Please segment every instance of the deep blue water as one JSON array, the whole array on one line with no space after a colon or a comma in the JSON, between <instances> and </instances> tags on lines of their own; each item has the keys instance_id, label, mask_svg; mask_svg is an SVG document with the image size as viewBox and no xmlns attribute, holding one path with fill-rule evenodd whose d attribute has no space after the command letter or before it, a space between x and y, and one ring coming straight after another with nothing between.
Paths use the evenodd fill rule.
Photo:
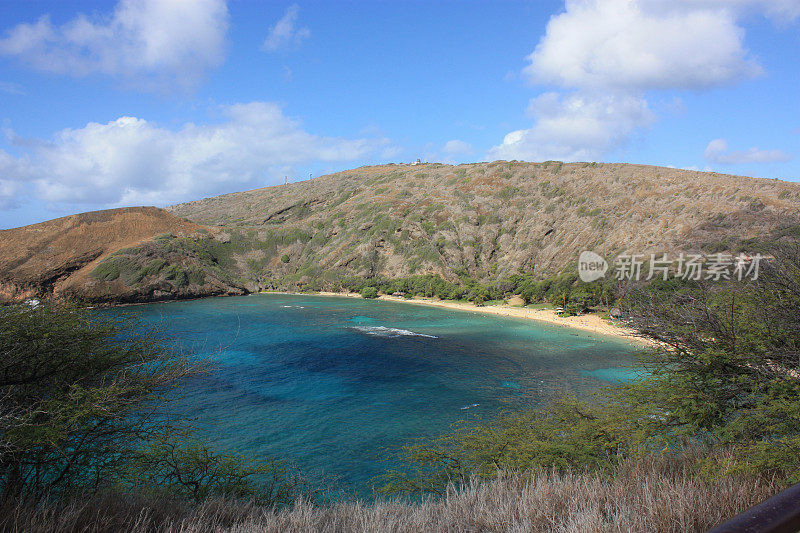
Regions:
<instances>
[{"instance_id":1,"label":"deep blue water","mask_svg":"<svg viewBox=\"0 0 800 533\"><path fill-rule=\"evenodd\" d=\"M629 376L635 349L623 341L534 322L402 303L333 297L263 294L240 297L218 298L125 308L125 312L139 316L146 324L159 326L191 353L218 361L210 374L189 380L173 404L174 409L195 418L199 433L221 450L236 451L248 457L275 457L291 461L313 478L323 475L336 478L344 488L364 496L370 492L370 480L393 465L386 450L415 439L440 435L458 420L492 418L499 410L540 403L563 391L582 394Z\"/></svg>"}]
</instances>

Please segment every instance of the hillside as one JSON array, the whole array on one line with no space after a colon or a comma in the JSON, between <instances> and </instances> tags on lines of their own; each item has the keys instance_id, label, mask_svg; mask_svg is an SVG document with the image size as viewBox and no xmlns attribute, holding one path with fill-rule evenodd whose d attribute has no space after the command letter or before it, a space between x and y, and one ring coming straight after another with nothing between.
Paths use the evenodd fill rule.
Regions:
<instances>
[{"instance_id":1,"label":"hillside","mask_svg":"<svg viewBox=\"0 0 800 533\"><path fill-rule=\"evenodd\" d=\"M371 166L324 176L312 180L210 198L159 209L134 208L87 213L12 230L0 231L0 286L6 299L53 293L99 302L141 301L223 294L237 294L265 288L334 290L346 276L394 278L420 274L437 274L450 281L467 275L486 284L520 272L542 277L571 268L581 250L593 250L609 258L624 252L643 254L688 251L748 251L776 238L800 236L800 183L638 165L552 162L530 163L500 161L452 166L439 164Z\"/></svg>"},{"instance_id":2,"label":"hillside","mask_svg":"<svg viewBox=\"0 0 800 533\"><path fill-rule=\"evenodd\" d=\"M157 299L161 296L178 295L180 289L162 276L154 276L144 284L129 284L119 277L103 281L89 275L102 261L112 261L115 253L133 247L140 249L156 237L166 234L206 238L214 231L178 218L164 210L153 207L134 207L99 211L73 215L19 228L0 231L0 299L20 299L50 294L63 295L75 295L92 300L135 301ZM242 292L215 280L193 291L198 295ZM171 257L172 262L179 264L188 258Z\"/></svg>"},{"instance_id":3,"label":"hillside","mask_svg":"<svg viewBox=\"0 0 800 533\"><path fill-rule=\"evenodd\" d=\"M590 249L609 257L624 251L641 253L734 248L797 224L800 217L800 184L769 180L639 165L547 162L543 163L496 162L453 166L437 164L373 166L325 176L313 180L233 194L168 207L174 214L199 223L254 230L262 237L291 230L304 237L267 255L255 253L252 258L275 277L298 272L312 274L322 269L342 270L362 276L376 274L392 277L435 272L449 278L462 271L481 280L533 269L541 273L557 273L574 261L581 250ZM290 261L282 265L276 259L285 254Z\"/></svg>"}]
</instances>

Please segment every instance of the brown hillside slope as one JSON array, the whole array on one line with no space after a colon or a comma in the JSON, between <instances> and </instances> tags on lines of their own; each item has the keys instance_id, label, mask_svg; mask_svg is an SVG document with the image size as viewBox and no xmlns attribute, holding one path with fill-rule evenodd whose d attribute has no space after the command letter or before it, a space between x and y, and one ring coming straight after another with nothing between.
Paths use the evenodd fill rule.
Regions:
<instances>
[{"instance_id":1,"label":"brown hillside slope","mask_svg":"<svg viewBox=\"0 0 800 533\"><path fill-rule=\"evenodd\" d=\"M263 264L271 278L314 272L316 268L340 270L360 275L380 274L388 277L437 272L448 278L461 271L483 280L521 271L558 272L577 259L579 251L590 248L608 257L621 253L656 253L689 250L719 251L748 245L748 239L764 238L798 224L800 217L800 184L781 181L641 165L549 162L533 163L499 161L455 166L438 164L412 165L398 164L364 167L306 181L210 198L166 208L176 214L199 223L254 229L262 233L292 228L309 233L310 241L288 243ZM282 253L289 257L289 262L277 262Z\"/></svg>"},{"instance_id":2,"label":"brown hillside slope","mask_svg":"<svg viewBox=\"0 0 800 533\"><path fill-rule=\"evenodd\" d=\"M370 166L306 181L210 198L166 208L130 208L82 214L17 229L0 231L0 297L17 299L46 294L73 296L96 303L147 301L225 294L240 294L264 288L334 290L346 276L394 278L433 272L453 281L465 273L486 283L520 272L542 277L571 268L581 250L591 249L610 259L621 253L738 252L784 238L800 239L800 183L638 165L549 162L545 163L495 162L452 166L439 164Z\"/></svg>"},{"instance_id":3,"label":"brown hillside slope","mask_svg":"<svg viewBox=\"0 0 800 533\"><path fill-rule=\"evenodd\" d=\"M73 215L23 227L0 231L0 297L7 299L17 299L54 293L59 294L77 287L86 290L87 285L93 285L88 275L96 265L110 254L123 248L135 246L147 241L160 234L194 235L207 230L199 225L179 218L162 209L151 207L132 207L91 212Z\"/></svg>"}]
</instances>

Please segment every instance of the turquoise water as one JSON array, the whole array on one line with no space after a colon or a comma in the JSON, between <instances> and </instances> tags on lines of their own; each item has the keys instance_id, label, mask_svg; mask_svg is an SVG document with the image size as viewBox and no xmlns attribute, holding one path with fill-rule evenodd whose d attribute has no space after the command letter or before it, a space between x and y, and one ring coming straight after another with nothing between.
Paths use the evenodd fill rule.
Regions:
<instances>
[{"instance_id":1,"label":"turquoise water","mask_svg":"<svg viewBox=\"0 0 800 533\"><path fill-rule=\"evenodd\" d=\"M333 297L263 294L140 306L124 309L151 325L159 325L185 349L201 357L211 357L218 363L210 374L189 380L172 406L193 418L200 433L218 449L238 452L250 457L276 457L289 460L313 478L336 478L345 490L367 496L371 479L393 465L386 450L415 439L440 435L458 420L492 418L502 409L538 404L562 392L581 394L635 375L628 369L635 349L623 341L520 319L503 318L402 303Z\"/></svg>"}]
</instances>

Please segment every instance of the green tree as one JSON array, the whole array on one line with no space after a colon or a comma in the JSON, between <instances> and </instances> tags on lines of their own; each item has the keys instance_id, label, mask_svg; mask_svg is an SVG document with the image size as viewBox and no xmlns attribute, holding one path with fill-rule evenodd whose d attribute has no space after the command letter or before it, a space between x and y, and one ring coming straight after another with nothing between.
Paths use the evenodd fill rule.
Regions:
<instances>
[{"instance_id":1,"label":"green tree","mask_svg":"<svg viewBox=\"0 0 800 533\"><path fill-rule=\"evenodd\" d=\"M651 377L625 391L632 400L647 401L658 406L657 414L649 419L650 433L668 435L677 441L729 447L736 452L736 469L763 471L773 469L798 480L796 470L800 465L800 291L800 247L787 244L774 250L774 259L763 266L758 279L722 283L667 281L633 291L623 300L628 322L643 334L661 343L662 348L654 350L643 363Z\"/></svg>"},{"instance_id":2,"label":"green tree","mask_svg":"<svg viewBox=\"0 0 800 533\"><path fill-rule=\"evenodd\" d=\"M360 292L361 296L366 299L373 299L378 297L378 292L377 288L373 287L364 287Z\"/></svg>"},{"instance_id":3,"label":"green tree","mask_svg":"<svg viewBox=\"0 0 800 533\"><path fill-rule=\"evenodd\" d=\"M408 466L408 470L393 470L384 475L381 491L391 493L435 493L443 496L449 484L461 485L474 478L484 479L493 477L504 471L521 471L543 468L565 471L610 468L622 457L620 451L629 437L626 419L620 411L611 412L608 405L591 404L569 398L555 402L547 408L505 412L489 423L478 424L462 423L449 433L439 438L402 447L399 454Z\"/></svg>"},{"instance_id":4,"label":"green tree","mask_svg":"<svg viewBox=\"0 0 800 533\"><path fill-rule=\"evenodd\" d=\"M191 428L167 408L183 378L205 371L207 364L193 361L166 345L156 331L148 330L131 318L112 316L70 307L46 304L33 307L24 304L0 307L0 503L24 499L57 498L88 492L130 490L198 501L210 496L253 499L270 506L288 503L301 494L312 495L299 476L284 463L273 461L250 462L232 454L218 453L191 438Z\"/></svg>"},{"instance_id":5,"label":"green tree","mask_svg":"<svg viewBox=\"0 0 800 533\"><path fill-rule=\"evenodd\" d=\"M253 461L236 454L229 454L217 452L200 442L172 435L167 438L156 439L134 456L124 475L126 482L140 493L149 493L155 496L186 499L199 503L210 497L223 497L253 501L269 507L289 505L302 494L309 499L316 495L299 473L285 462L272 460Z\"/></svg>"},{"instance_id":6,"label":"green tree","mask_svg":"<svg viewBox=\"0 0 800 533\"><path fill-rule=\"evenodd\" d=\"M139 443L169 431L175 426L168 419L155 417L164 411L165 394L182 378L200 371L199 365L190 363L186 357L167 349L156 337L153 331L130 335L136 325L126 318L102 318L79 309L49 305L30 306L22 304L0 308L0 482L3 497L35 496L77 488L95 488L116 478L122 466L136 453Z\"/></svg>"}]
</instances>

